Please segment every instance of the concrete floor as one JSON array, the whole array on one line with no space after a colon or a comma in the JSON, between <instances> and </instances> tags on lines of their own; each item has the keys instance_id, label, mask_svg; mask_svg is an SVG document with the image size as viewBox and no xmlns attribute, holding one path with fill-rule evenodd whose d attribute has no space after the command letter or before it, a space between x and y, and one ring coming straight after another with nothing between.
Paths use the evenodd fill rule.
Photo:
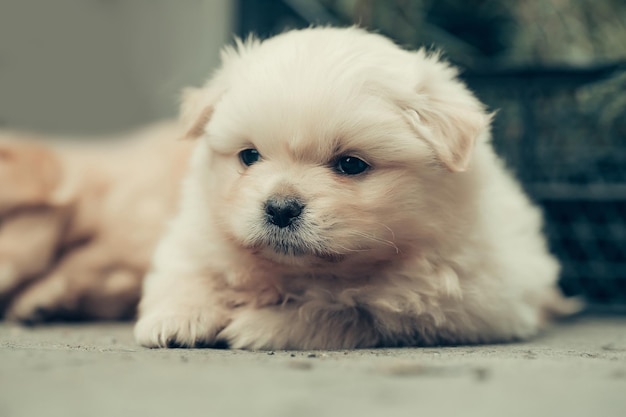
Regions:
<instances>
[{"instance_id":1,"label":"concrete floor","mask_svg":"<svg viewBox=\"0 0 626 417\"><path fill-rule=\"evenodd\" d=\"M154 416L262 416L273 417L328 416L427 416L434 415L465 416L596 416L601 417L626 416L626 316L587 316L556 326L528 343L470 347L415 349L389 349L323 352L254 352L219 350L148 350L134 345L131 324L63 325L28 329L0 323L0 417L60 416L69 417L149 415Z\"/></svg>"}]
</instances>

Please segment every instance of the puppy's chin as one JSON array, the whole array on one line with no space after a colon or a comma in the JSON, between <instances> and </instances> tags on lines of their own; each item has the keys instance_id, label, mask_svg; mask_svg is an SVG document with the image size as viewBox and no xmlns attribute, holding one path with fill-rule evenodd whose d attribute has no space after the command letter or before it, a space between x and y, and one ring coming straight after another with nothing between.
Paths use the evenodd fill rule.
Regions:
<instances>
[{"instance_id":1,"label":"puppy's chin","mask_svg":"<svg viewBox=\"0 0 626 417\"><path fill-rule=\"evenodd\" d=\"M345 259L345 255L341 254L325 249L318 244L310 244L296 236L288 238L278 238L274 236L264 239L257 239L252 243L248 242L243 246L256 256L279 264L294 266L310 267L314 265L329 264L335 264L341 262Z\"/></svg>"},{"instance_id":2,"label":"puppy's chin","mask_svg":"<svg viewBox=\"0 0 626 417\"><path fill-rule=\"evenodd\" d=\"M301 251L297 253L290 249L287 251L280 250L270 247L264 247L262 248L255 248L251 250L254 255L277 264L293 267L312 268L336 264L341 262L345 259L345 255L328 252L327 253L317 252L307 252Z\"/></svg>"}]
</instances>

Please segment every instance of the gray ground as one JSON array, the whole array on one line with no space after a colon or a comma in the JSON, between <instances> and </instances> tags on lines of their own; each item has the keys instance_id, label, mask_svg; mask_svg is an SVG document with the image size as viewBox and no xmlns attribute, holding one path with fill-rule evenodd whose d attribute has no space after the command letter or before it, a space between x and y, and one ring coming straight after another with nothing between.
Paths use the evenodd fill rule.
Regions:
<instances>
[{"instance_id":1,"label":"gray ground","mask_svg":"<svg viewBox=\"0 0 626 417\"><path fill-rule=\"evenodd\" d=\"M338 415L343 416L421 416L440 415L463 416L626 416L626 316L581 317L559 325L532 341L518 344L471 347L415 349L389 349L329 352L254 352L219 350L147 350L133 344L131 324L56 326L31 329L0 324L0 416L126 416L130 415L179 416L260 416L277 417Z\"/></svg>"}]
</instances>

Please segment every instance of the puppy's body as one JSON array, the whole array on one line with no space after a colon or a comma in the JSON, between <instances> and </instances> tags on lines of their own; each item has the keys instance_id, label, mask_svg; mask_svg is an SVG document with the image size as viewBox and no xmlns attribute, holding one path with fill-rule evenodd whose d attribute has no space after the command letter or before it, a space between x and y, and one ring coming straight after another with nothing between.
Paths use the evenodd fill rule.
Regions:
<instances>
[{"instance_id":1,"label":"puppy's body","mask_svg":"<svg viewBox=\"0 0 626 417\"><path fill-rule=\"evenodd\" d=\"M0 151L5 157L0 162L0 215L2 222L0 229L0 299L6 299L6 318L32 322L61 318L102 319L133 318L139 296L139 289L153 251L167 220L174 211L182 177L192 145L175 139L182 134L177 123L162 123L125 137L88 144L48 139L44 142L27 134L4 134L0 140Z\"/></svg>"},{"instance_id":2,"label":"puppy's body","mask_svg":"<svg viewBox=\"0 0 626 417\"><path fill-rule=\"evenodd\" d=\"M192 92L183 110L191 136L200 136L184 186L181 210L158 247L144 289L135 336L145 347L214 345L224 341L236 348L263 349L343 348L509 341L530 336L538 330L550 308L563 302L555 286L559 266L547 251L541 232L541 217L500 163L488 142L490 115L456 78L456 72L435 56L401 50L384 38L355 29L321 28L290 32L261 43L253 41L225 53L224 65L204 89ZM354 170L355 159L366 163L364 171Z\"/></svg>"}]
</instances>

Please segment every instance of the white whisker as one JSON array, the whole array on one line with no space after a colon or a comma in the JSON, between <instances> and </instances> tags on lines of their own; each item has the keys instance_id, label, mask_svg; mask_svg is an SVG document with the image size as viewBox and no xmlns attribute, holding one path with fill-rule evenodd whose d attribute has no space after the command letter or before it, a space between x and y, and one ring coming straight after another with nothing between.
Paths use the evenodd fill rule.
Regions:
<instances>
[{"instance_id":1,"label":"white whisker","mask_svg":"<svg viewBox=\"0 0 626 417\"><path fill-rule=\"evenodd\" d=\"M374 235L370 234L360 231L351 231L351 234L376 242L389 246L395 249L397 254L398 252L399 254L399 249L395 243L394 241L389 240L380 238ZM394 238L395 240L395 235Z\"/></svg>"}]
</instances>

